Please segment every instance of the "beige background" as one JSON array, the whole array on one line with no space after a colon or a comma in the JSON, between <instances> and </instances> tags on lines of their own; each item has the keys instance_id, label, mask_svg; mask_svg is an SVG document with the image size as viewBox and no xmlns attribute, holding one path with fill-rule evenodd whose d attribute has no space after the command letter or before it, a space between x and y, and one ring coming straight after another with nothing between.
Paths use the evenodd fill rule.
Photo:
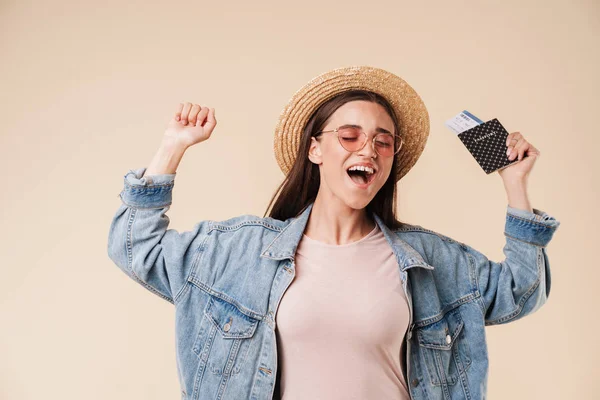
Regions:
<instances>
[{"instance_id":1,"label":"beige background","mask_svg":"<svg viewBox=\"0 0 600 400\"><path fill-rule=\"evenodd\" d=\"M529 180L532 205L554 215L562 224L548 248L552 271L552 289L548 303L533 315L514 323L487 328L490 357L489 399L591 399L599 389L598 290L599 193L597 157L599 141L596 119L599 108L599 3L592 1L437 2L433 4L394 1L210 2L153 2L5 1L0 2L1 157L2 273L0 300L0 399L177 399L180 395L175 363L173 306L128 279L107 256L107 235L127 170L147 166L179 101L190 101L217 108L218 125L210 140L190 149L179 166L170 227L187 231L200 219L222 219L248 213L262 216L272 193L283 178L272 153L273 129L281 109L296 90L314 76L336 67L367 64L387 69L405 78L421 95L431 115L431 135L420 161L399 184L400 217L464 241L496 260L501 260L506 199L500 175L485 175L455 135L444 126L444 121L465 108L484 120L496 117L511 131L519 131L542 152Z\"/></svg>"}]
</instances>

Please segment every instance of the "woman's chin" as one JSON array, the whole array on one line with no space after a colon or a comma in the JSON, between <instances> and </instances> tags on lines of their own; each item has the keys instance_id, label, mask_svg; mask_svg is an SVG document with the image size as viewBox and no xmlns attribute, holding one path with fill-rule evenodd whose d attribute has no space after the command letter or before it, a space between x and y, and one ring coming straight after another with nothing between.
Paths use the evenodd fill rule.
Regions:
<instances>
[{"instance_id":1,"label":"woman's chin","mask_svg":"<svg viewBox=\"0 0 600 400\"><path fill-rule=\"evenodd\" d=\"M349 184L348 182L343 186L349 186L350 190L349 193L347 190L344 196L345 203L350 207L356 209L361 209L365 207L370 203L377 193L379 189L377 179L375 179L371 182L368 183L365 187L361 187L354 182L348 177Z\"/></svg>"}]
</instances>

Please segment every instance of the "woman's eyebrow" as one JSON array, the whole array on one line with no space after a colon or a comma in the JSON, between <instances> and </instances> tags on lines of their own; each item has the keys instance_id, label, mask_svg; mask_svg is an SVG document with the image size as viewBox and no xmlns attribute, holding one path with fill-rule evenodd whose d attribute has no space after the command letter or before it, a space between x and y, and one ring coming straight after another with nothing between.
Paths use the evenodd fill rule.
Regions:
<instances>
[{"instance_id":1,"label":"woman's eyebrow","mask_svg":"<svg viewBox=\"0 0 600 400\"><path fill-rule=\"evenodd\" d=\"M340 127L340 128L344 128L349 127L363 129L363 127L359 125L351 124L346 124L341 126ZM388 130L380 127L376 127L376 132L381 133L385 133L390 134L392 133Z\"/></svg>"}]
</instances>

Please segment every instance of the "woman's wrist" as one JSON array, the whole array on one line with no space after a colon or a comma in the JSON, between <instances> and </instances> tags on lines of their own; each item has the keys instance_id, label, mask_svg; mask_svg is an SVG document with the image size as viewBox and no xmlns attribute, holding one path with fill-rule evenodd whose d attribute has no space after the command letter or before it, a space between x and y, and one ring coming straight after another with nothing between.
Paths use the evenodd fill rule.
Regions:
<instances>
[{"instance_id":1,"label":"woman's wrist","mask_svg":"<svg viewBox=\"0 0 600 400\"><path fill-rule=\"evenodd\" d=\"M504 185L507 195L508 205L512 207L533 212L528 196L527 186L527 182L526 178L517 180L504 181Z\"/></svg>"},{"instance_id":2,"label":"woman's wrist","mask_svg":"<svg viewBox=\"0 0 600 400\"><path fill-rule=\"evenodd\" d=\"M144 175L175 174L179 164L186 150L186 147L175 143L170 140L163 140L152 160L145 172Z\"/></svg>"}]
</instances>

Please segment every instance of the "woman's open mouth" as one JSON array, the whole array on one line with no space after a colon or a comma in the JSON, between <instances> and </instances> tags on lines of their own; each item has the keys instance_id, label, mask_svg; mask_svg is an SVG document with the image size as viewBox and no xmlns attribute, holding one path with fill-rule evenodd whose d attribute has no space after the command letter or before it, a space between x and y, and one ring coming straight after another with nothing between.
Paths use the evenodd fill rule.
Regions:
<instances>
[{"instance_id":1,"label":"woman's open mouth","mask_svg":"<svg viewBox=\"0 0 600 400\"><path fill-rule=\"evenodd\" d=\"M354 184L356 186L363 189L369 187L374 180L376 176L376 171L367 168L365 169L350 169L346 171L350 179Z\"/></svg>"}]
</instances>

